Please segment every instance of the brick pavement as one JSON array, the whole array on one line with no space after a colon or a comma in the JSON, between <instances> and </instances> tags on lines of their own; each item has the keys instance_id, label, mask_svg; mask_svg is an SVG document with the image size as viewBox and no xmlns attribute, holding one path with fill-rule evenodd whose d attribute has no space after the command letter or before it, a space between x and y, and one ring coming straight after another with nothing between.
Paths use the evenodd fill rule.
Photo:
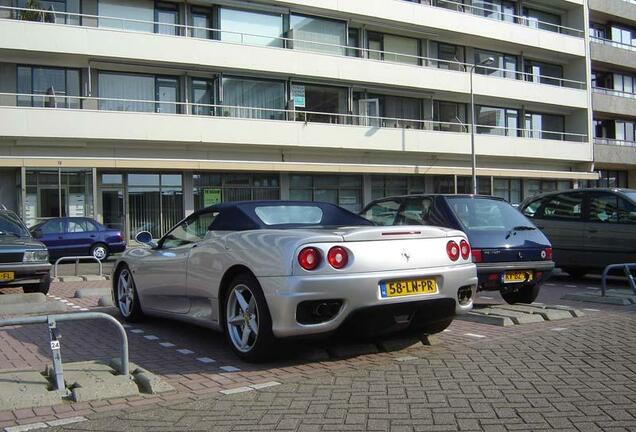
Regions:
<instances>
[{"instance_id":1,"label":"brick pavement","mask_svg":"<svg viewBox=\"0 0 636 432\"><path fill-rule=\"evenodd\" d=\"M497 365L498 354L488 354L460 353L464 347L520 339L519 349L524 350L524 340L542 332L554 337L560 337L560 333L553 330L555 323L543 323L510 328L502 328L459 321L454 322L447 332L441 334L439 346L429 347L416 346L397 353L382 353L359 356L351 359L335 361L320 361L314 357L315 346L296 346L286 353L287 360L258 366L240 363L226 346L221 336L208 330L185 324L176 325L172 321L152 319L142 324L127 328L130 344L131 361L164 377L177 389L176 393L167 395L94 402L89 404L63 404L50 409L22 410L15 412L0 411L0 427L123 409L136 409L142 405L173 404L174 399L196 400L224 389L241 387L272 381L285 383L313 379L318 376L346 375L395 363L395 358L422 357L448 349L454 350L455 362L486 359ZM0 330L0 368L24 368L41 369L49 362L48 339L45 327L30 326ZM97 322L63 323L62 331L64 336L62 351L64 362L113 357L117 355L117 341L114 332ZM595 284L596 280L572 281L557 278L554 284L544 289L539 300L555 304L569 304L581 308L596 308L600 312L589 312L586 317L557 324L561 327L579 326L592 328L605 324L608 314L614 319L631 318L634 308L611 307L560 301L562 293L569 290L581 290ZM107 286L104 282L53 284L50 301L57 297L90 309L96 308L96 299L79 300L70 298L77 288ZM525 368L534 361L550 360L550 356L543 356L529 351L531 361L520 359L516 365ZM496 293L483 293L481 303L489 303L501 301ZM499 367L483 365L477 372L486 373ZM183 349L193 352L183 354L178 351ZM516 354L505 352L514 359Z\"/></svg>"}]
</instances>

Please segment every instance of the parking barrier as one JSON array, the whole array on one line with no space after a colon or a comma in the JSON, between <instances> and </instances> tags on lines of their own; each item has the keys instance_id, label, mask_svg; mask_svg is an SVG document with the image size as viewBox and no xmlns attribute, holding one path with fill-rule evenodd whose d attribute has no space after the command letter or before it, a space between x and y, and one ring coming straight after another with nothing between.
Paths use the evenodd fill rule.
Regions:
<instances>
[{"instance_id":1,"label":"parking barrier","mask_svg":"<svg viewBox=\"0 0 636 432\"><path fill-rule=\"evenodd\" d=\"M0 320L0 327L16 325L27 325L32 324L47 323L50 337L50 347L52 352L53 362L53 369L55 377L53 383L55 390L61 391L68 395L68 391L64 382L60 340L62 336L57 326L58 322L77 320L100 319L104 319L113 323L119 332L121 341L121 349L119 371L122 376L129 376L128 340L124 327L113 317L107 314L98 312L79 312L81 313L60 314L44 316L24 317Z\"/></svg>"},{"instance_id":2,"label":"parking barrier","mask_svg":"<svg viewBox=\"0 0 636 432\"><path fill-rule=\"evenodd\" d=\"M93 256L70 256L68 257L62 257L56 260L54 267L54 278L58 278L58 266L60 262L64 261L68 261L75 260L75 276L79 276L79 260L92 260L97 262L99 266L99 272L98 276L101 277L103 276L103 265L100 260Z\"/></svg>"},{"instance_id":3,"label":"parking barrier","mask_svg":"<svg viewBox=\"0 0 636 432\"><path fill-rule=\"evenodd\" d=\"M636 268L636 263L621 263L619 264L615 264L609 265L605 268L603 272L601 281L602 285L601 294L604 297L606 294L606 287L608 272L614 269L623 268L624 273L628 280L630 286L635 296L636 294L636 283L630 269L632 268Z\"/></svg>"}]
</instances>

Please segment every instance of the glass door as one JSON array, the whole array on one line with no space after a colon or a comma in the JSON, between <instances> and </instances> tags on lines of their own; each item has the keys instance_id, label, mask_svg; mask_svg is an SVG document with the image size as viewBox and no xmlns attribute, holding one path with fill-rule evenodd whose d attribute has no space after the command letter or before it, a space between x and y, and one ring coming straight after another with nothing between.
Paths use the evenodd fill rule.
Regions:
<instances>
[{"instance_id":1,"label":"glass door","mask_svg":"<svg viewBox=\"0 0 636 432\"><path fill-rule=\"evenodd\" d=\"M102 212L104 225L108 228L119 230L123 233L125 229L124 200L124 192L120 189L114 189L112 190L102 190Z\"/></svg>"},{"instance_id":2,"label":"glass door","mask_svg":"<svg viewBox=\"0 0 636 432\"><path fill-rule=\"evenodd\" d=\"M41 212L40 217L44 218L61 217L66 217L66 189L52 188L41 188L39 192L40 198L40 206Z\"/></svg>"},{"instance_id":3,"label":"glass door","mask_svg":"<svg viewBox=\"0 0 636 432\"><path fill-rule=\"evenodd\" d=\"M176 102L178 101L178 80L174 78L157 77L156 82L156 100L158 101L157 106L157 112L175 114L179 112Z\"/></svg>"},{"instance_id":4,"label":"glass door","mask_svg":"<svg viewBox=\"0 0 636 432\"><path fill-rule=\"evenodd\" d=\"M359 105L360 121L360 125L376 127L380 127L379 99L375 98L376 99L362 99L358 101Z\"/></svg>"}]
</instances>

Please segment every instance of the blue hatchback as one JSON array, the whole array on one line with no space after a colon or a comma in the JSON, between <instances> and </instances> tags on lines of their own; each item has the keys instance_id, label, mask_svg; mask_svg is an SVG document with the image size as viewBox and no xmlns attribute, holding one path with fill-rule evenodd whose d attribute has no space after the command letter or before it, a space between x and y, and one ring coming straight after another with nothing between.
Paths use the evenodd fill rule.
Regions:
<instances>
[{"instance_id":1,"label":"blue hatchback","mask_svg":"<svg viewBox=\"0 0 636 432\"><path fill-rule=\"evenodd\" d=\"M101 261L106 259L110 254L123 252L126 248L126 243L120 231L107 228L95 220L88 218L67 217L69 218L57 218L49 219L30 228L31 234L47 246L50 258L56 258L68 256L93 256Z\"/></svg>"},{"instance_id":2,"label":"blue hatchback","mask_svg":"<svg viewBox=\"0 0 636 432\"><path fill-rule=\"evenodd\" d=\"M551 244L541 231L536 228L531 221L503 199L487 196L430 194L391 197L373 201L360 214L378 225L433 225L461 230L465 232L472 247L472 257L477 266L480 290L499 290L507 303L532 303L539 294L540 286L547 280L554 268Z\"/></svg>"}]
</instances>

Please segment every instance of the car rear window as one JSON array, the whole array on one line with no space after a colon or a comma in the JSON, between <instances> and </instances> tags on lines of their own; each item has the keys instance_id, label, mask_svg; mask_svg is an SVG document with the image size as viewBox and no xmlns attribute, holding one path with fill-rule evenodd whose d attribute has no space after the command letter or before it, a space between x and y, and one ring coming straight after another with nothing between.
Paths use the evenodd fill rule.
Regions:
<instances>
[{"instance_id":1,"label":"car rear window","mask_svg":"<svg viewBox=\"0 0 636 432\"><path fill-rule=\"evenodd\" d=\"M531 222L516 209L507 202L503 201L485 198L453 197L449 197L448 201L453 212L466 230L510 230L519 226L532 226Z\"/></svg>"},{"instance_id":2,"label":"car rear window","mask_svg":"<svg viewBox=\"0 0 636 432\"><path fill-rule=\"evenodd\" d=\"M259 206L254 209L257 216L265 225L317 225L321 224L323 217L323 212L321 208L317 206L301 205L291 205L287 206Z\"/></svg>"}]
</instances>

